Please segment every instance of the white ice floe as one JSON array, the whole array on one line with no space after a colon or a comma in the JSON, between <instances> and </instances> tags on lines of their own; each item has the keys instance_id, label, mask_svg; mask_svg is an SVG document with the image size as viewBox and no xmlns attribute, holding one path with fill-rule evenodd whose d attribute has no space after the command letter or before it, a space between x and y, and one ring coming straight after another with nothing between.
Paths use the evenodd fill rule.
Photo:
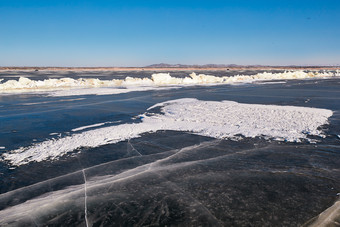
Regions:
<instances>
[{"instance_id":1,"label":"white ice floe","mask_svg":"<svg viewBox=\"0 0 340 227\"><path fill-rule=\"evenodd\" d=\"M86 129L98 127L102 126L106 124L118 123L122 121L112 121L114 122L109 122L99 123L91 125L84 126L76 128L71 130L73 132L81 131Z\"/></svg>"},{"instance_id":2,"label":"white ice floe","mask_svg":"<svg viewBox=\"0 0 340 227\"><path fill-rule=\"evenodd\" d=\"M172 86L164 87L160 87L142 86L140 87L135 87L115 88L104 87L96 88L84 88L78 89L80 88L73 89L69 89L57 90L49 92L48 93L49 96L58 97L65 96L69 96L90 95L109 95L122 94L132 92L142 91L157 90L161 90L174 89L176 88Z\"/></svg>"},{"instance_id":3,"label":"white ice floe","mask_svg":"<svg viewBox=\"0 0 340 227\"><path fill-rule=\"evenodd\" d=\"M53 96L82 95L87 94L105 95L103 94L117 94L135 91L141 91L159 89L159 86L167 86L198 85L221 84L247 83L257 81L285 80L296 79L319 78L339 77L340 75L338 72L334 73L329 71L320 72L289 71L281 73L258 73L254 75L243 75L227 76L221 77L210 75L192 73L187 77L183 78L173 77L168 73L157 73L152 75L151 78L141 78L127 77L124 79L102 80L95 78L84 79L84 78L77 79L67 78L56 79L36 80L32 80L21 76L18 80L9 80L0 84L0 93L37 92L56 90L58 91L49 93ZM80 88L102 88L104 87L108 87L108 89L98 89L94 90L90 89L79 89ZM67 89L78 89L76 92L70 91L58 92Z\"/></svg>"},{"instance_id":4,"label":"white ice floe","mask_svg":"<svg viewBox=\"0 0 340 227\"><path fill-rule=\"evenodd\" d=\"M90 125L85 126L76 128L71 130L71 131L76 132L76 131L80 131L91 128L102 126L108 123L111 123L109 122L103 122L105 123L101 123Z\"/></svg>"},{"instance_id":5,"label":"white ice floe","mask_svg":"<svg viewBox=\"0 0 340 227\"><path fill-rule=\"evenodd\" d=\"M235 136L240 134L246 137L250 137L263 136L263 137L294 142L298 142L302 139L307 139L307 135L323 136L322 132L317 127L328 123L328 118L333 115L331 110L314 108L286 106L265 105L251 104L243 104L231 101L202 101L195 99L179 99L154 105L150 108L161 107L161 113L158 114L146 113L140 116L142 122L138 123L123 124L95 129L75 134L61 138L49 140L3 154L3 158L8 161L13 165L20 165L35 161L39 162L45 160L55 158L82 147L95 147L107 144L115 143L129 139L138 137L142 134L148 132L155 132L159 130L171 130L191 132L200 135L222 139L229 138L235 138Z\"/></svg>"},{"instance_id":6,"label":"white ice floe","mask_svg":"<svg viewBox=\"0 0 340 227\"><path fill-rule=\"evenodd\" d=\"M58 135L60 133L50 133L49 135L53 136L54 135Z\"/></svg>"},{"instance_id":7,"label":"white ice floe","mask_svg":"<svg viewBox=\"0 0 340 227\"><path fill-rule=\"evenodd\" d=\"M285 81L270 81L266 82L256 82L256 84L264 85L269 84L284 84L288 82Z\"/></svg>"}]
</instances>

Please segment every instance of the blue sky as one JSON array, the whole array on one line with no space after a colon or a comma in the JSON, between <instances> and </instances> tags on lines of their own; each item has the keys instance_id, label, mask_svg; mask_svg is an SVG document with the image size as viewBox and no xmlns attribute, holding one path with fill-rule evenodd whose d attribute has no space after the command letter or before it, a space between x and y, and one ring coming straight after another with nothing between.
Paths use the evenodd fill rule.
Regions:
<instances>
[{"instance_id":1,"label":"blue sky","mask_svg":"<svg viewBox=\"0 0 340 227\"><path fill-rule=\"evenodd\" d=\"M131 0L119 1L99 0L95 1L59 0L21 0L0 0L0 66L143 66L155 63L208 64L206 63L227 64L300 65L315 65L319 64L340 65L340 0L334 0L284 0L280 1L272 0L227 0L221 1L211 0L207 1L149 0Z\"/></svg>"}]
</instances>

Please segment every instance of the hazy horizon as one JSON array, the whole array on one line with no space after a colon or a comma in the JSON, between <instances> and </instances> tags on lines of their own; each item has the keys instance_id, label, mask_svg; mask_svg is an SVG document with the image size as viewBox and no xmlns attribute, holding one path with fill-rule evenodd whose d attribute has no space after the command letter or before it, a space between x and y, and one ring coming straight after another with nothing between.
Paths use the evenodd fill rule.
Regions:
<instances>
[{"instance_id":1,"label":"hazy horizon","mask_svg":"<svg viewBox=\"0 0 340 227\"><path fill-rule=\"evenodd\" d=\"M183 64L179 63L175 64L161 63L158 63L154 64L138 66L132 65L122 66L116 65L110 66L85 66L87 65L81 66L65 66L61 65L61 66L48 65L44 66L34 65L6 65L4 66L0 65L0 68L144 68L151 67L161 68L164 67L159 65L165 64L164 68L168 67L172 68L171 67L175 68L178 67L176 66L185 68L186 67L204 67L206 66L212 68L234 67L339 67L340 65L340 64L309 64L293 65L295 64L287 65L274 65L252 64L247 65L235 64L216 64L212 63L204 64Z\"/></svg>"}]
</instances>

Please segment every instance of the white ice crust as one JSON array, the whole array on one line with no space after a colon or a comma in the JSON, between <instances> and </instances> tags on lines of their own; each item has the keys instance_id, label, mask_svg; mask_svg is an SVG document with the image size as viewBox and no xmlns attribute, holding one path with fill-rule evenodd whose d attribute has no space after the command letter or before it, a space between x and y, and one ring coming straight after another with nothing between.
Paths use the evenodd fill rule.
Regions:
<instances>
[{"instance_id":1,"label":"white ice crust","mask_svg":"<svg viewBox=\"0 0 340 227\"><path fill-rule=\"evenodd\" d=\"M115 143L137 137L144 133L165 130L186 131L200 135L222 139L232 138L240 134L246 137L253 137L262 136L266 138L295 142L299 142L303 139L307 139L307 135L323 136L322 132L318 130L318 127L328 123L328 118L333 114L331 110L314 108L286 106L247 104L243 104L231 101L202 101L195 99L178 99L154 105L147 110L157 107L161 107L161 113L158 114L146 113L140 116L141 122L139 123L123 124L95 129L60 138L48 140L28 147L22 148L3 154L3 158L12 164L17 166L34 161L38 162L49 159L53 159L82 147L97 147L102 145Z\"/></svg>"},{"instance_id":2,"label":"white ice crust","mask_svg":"<svg viewBox=\"0 0 340 227\"><path fill-rule=\"evenodd\" d=\"M168 73L157 73L152 75L151 78L139 78L127 77L124 79L102 80L95 78L90 78L86 79L82 78L78 79L66 78L56 79L34 80L28 79L30 78L21 77L17 80L9 80L1 84L1 78L0 80L0 93L11 93L34 92L43 92L57 90L49 93L52 96L64 96L79 95L94 94L98 95L117 94L135 91L141 91L158 89L165 86L201 85L218 84L224 84L247 83L258 81L287 80L296 79L321 78L340 77L340 73L338 72L334 73L329 71L320 72L288 71L281 73L258 73L254 75L237 75L229 77L225 76L221 77L210 75L192 73L187 77L183 78L173 77ZM85 89L83 88L98 88L96 89ZM106 87L108 89L97 89ZM72 89L78 89L75 91Z\"/></svg>"},{"instance_id":3,"label":"white ice crust","mask_svg":"<svg viewBox=\"0 0 340 227\"><path fill-rule=\"evenodd\" d=\"M73 132L81 131L87 129L97 127L102 126L109 123L116 123L120 121L115 121L117 122L107 122L101 123L90 125L80 127L70 130Z\"/></svg>"},{"instance_id":4,"label":"white ice crust","mask_svg":"<svg viewBox=\"0 0 340 227\"><path fill-rule=\"evenodd\" d=\"M57 97L69 96L90 95L111 95L127 93L132 92L142 91L159 90L175 89L177 87L170 86L164 87L144 86L139 87L133 86L135 87L126 87L122 88L108 87L88 88L79 88L67 89L52 91L48 92L49 97L50 96Z\"/></svg>"}]
</instances>

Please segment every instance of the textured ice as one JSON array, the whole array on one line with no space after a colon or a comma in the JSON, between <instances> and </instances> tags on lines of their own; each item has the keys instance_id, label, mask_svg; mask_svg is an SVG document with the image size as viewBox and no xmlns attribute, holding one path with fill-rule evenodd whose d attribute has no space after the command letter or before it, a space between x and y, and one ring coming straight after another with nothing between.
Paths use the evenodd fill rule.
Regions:
<instances>
[{"instance_id":1,"label":"textured ice","mask_svg":"<svg viewBox=\"0 0 340 227\"><path fill-rule=\"evenodd\" d=\"M308 223L310 227L329 226L339 226L340 216L340 200L338 200L330 207L319 215L310 223Z\"/></svg>"},{"instance_id":2,"label":"textured ice","mask_svg":"<svg viewBox=\"0 0 340 227\"><path fill-rule=\"evenodd\" d=\"M185 131L205 136L221 139L234 138L238 135L242 135L246 137L255 137L259 136L269 138L294 142L299 142L303 139L307 139L307 135L324 136L318 127L328 123L328 118L333 114L331 110L314 108L286 106L247 104L243 104L231 101L202 101L195 99L178 99L154 105L147 110L157 107L161 107L161 113L157 114L148 112L140 116L142 122L138 123L123 124L95 129L75 134L61 138L49 140L3 154L3 158L8 161L13 165L21 165L34 161L38 162L49 159L53 159L82 147L94 147L126 140L138 137L144 133L165 130Z\"/></svg>"},{"instance_id":3,"label":"textured ice","mask_svg":"<svg viewBox=\"0 0 340 227\"><path fill-rule=\"evenodd\" d=\"M151 78L141 78L127 77L124 79L102 80L95 78L90 78L86 79L82 78L78 79L66 78L56 79L34 80L28 79L30 78L21 77L17 80L9 80L0 84L0 93L20 92L43 91L74 89L79 89L75 92L51 92L52 96L80 95L89 94L96 94L100 95L107 94L116 94L134 91L139 91L155 89L159 89L159 86L188 85L224 84L247 83L257 81L284 80L314 78L325 78L339 76L338 72L334 73L328 71L322 72L287 71L282 73L258 73L254 75L243 75L227 76L221 77L210 75L192 73L187 77L183 78L173 77L168 73L157 73L152 75ZM111 89L99 89L95 90L78 88L99 88L108 87Z\"/></svg>"}]
</instances>

